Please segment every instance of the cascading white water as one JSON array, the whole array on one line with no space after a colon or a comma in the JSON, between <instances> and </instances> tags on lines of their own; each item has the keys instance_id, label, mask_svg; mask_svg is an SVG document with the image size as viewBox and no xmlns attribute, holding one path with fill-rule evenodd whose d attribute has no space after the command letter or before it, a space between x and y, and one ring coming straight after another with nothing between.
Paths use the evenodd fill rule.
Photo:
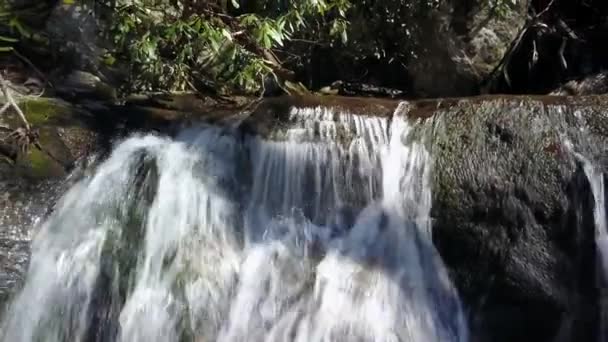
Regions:
<instances>
[{"instance_id":1,"label":"cascading white water","mask_svg":"<svg viewBox=\"0 0 608 342\"><path fill-rule=\"evenodd\" d=\"M606 285L608 282L608 235L606 219L604 177L603 173L597 169L590 161L579 154L576 156L582 161L584 170L590 185L594 200L595 241L599 258L599 265L602 270L603 279L599 279L599 286L601 295L600 310L600 324L599 341L604 342L608 341L608 328L605 323L608 318L606 298Z\"/></svg>"},{"instance_id":2,"label":"cascading white water","mask_svg":"<svg viewBox=\"0 0 608 342\"><path fill-rule=\"evenodd\" d=\"M185 130L174 140L149 136L131 138L120 144L94 174L77 183L64 197L35 238L31 262L25 285L5 314L0 333L3 341L145 341L467 341L468 335L461 304L431 240L430 221L431 192L430 183L431 159L422 142L403 143L412 128L397 112L390 123L386 118L357 116L318 109L294 109L291 114L292 127L283 133L282 141L248 137L241 141L232 131L211 127Z\"/></svg>"},{"instance_id":3,"label":"cascading white water","mask_svg":"<svg viewBox=\"0 0 608 342\"><path fill-rule=\"evenodd\" d=\"M600 304L600 325L598 341L603 342L608 341L608 328L606 324L608 317L606 298L606 285L608 282L608 223L606 219L604 176L602 172L596 166L596 165L581 153L575 151L571 142L569 139L564 139L564 144L567 150L582 164L585 175L589 183L594 202L594 212L595 238L596 250L599 260L598 264L601 269L602 278L598 280L601 301Z\"/></svg>"},{"instance_id":4,"label":"cascading white water","mask_svg":"<svg viewBox=\"0 0 608 342\"><path fill-rule=\"evenodd\" d=\"M608 276L608 236L605 207L605 191L603 178L604 176L602 172L596 169L596 167L588 160L580 155L578 155L579 159L583 162L583 168L590 185L594 200L594 219L596 230L596 242L601 258L601 266L603 267L604 275Z\"/></svg>"},{"instance_id":5,"label":"cascading white water","mask_svg":"<svg viewBox=\"0 0 608 342\"><path fill-rule=\"evenodd\" d=\"M590 186L594 201L595 241L598 249L600 260L600 266L602 267L603 273L608 282L608 224L606 218L605 193L604 182L604 175L589 159L580 153L574 151L572 143L566 138L564 145L574 156L578 160L582 163L583 169Z\"/></svg>"}]
</instances>

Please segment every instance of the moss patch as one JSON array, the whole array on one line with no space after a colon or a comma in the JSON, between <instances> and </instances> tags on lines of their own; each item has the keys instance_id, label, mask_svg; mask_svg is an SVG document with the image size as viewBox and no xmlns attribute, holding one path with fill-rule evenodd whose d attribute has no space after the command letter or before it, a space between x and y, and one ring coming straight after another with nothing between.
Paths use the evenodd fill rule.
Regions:
<instances>
[{"instance_id":1,"label":"moss patch","mask_svg":"<svg viewBox=\"0 0 608 342\"><path fill-rule=\"evenodd\" d=\"M32 149L28 154L28 158L30 169L31 176L38 178L44 178L48 171L51 167L51 160L45 155L40 151L36 149Z\"/></svg>"},{"instance_id":2,"label":"moss patch","mask_svg":"<svg viewBox=\"0 0 608 342\"><path fill-rule=\"evenodd\" d=\"M35 127L48 126L60 126L64 127L75 126L84 126L86 115L83 111L62 100L53 98L31 97L24 97L19 100L19 105L31 125ZM13 128L21 127L23 124L16 112L11 109L4 114L0 120L6 124Z\"/></svg>"},{"instance_id":3,"label":"moss patch","mask_svg":"<svg viewBox=\"0 0 608 342\"><path fill-rule=\"evenodd\" d=\"M48 156L46 153L35 148L31 148L28 152L26 157L19 161L20 166L24 169L24 174L26 177L38 180L60 177L66 174L62 166Z\"/></svg>"},{"instance_id":4,"label":"moss patch","mask_svg":"<svg viewBox=\"0 0 608 342\"><path fill-rule=\"evenodd\" d=\"M42 98L32 98L24 101L21 105L26 117L31 125L38 126L54 121L59 117L66 118L72 110L66 105L58 101Z\"/></svg>"},{"instance_id":5,"label":"moss patch","mask_svg":"<svg viewBox=\"0 0 608 342\"><path fill-rule=\"evenodd\" d=\"M39 130L40 136L40 143L42 147L46 152L44 153L51 153L53 159L64 165L68 165L72 163L74 159L69 149L61 137L57 132L57 128L51 127L45 127Z\"/></svg>"},{"instance_id":6,"label":"moss patch","mask_svg":"<svg viewBox=\"0 0 608 342\"><path fill-rule=\"evenodd\" d=\"M55 128L49 127L45 127L40 130L40 144L43 150L40 150L34 146L30 146L26 154L19 153L16 161L17 173L30 180L42 180L65 176L66 172L65 167L73 162L73 159L67 148L55 130Z\"/></svg>"}]
</instances>

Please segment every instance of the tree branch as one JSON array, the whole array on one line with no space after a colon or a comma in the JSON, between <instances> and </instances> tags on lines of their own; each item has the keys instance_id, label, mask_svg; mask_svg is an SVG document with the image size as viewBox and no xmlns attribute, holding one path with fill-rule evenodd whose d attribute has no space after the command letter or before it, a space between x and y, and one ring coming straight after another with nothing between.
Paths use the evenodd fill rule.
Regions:
<instances>
[{"instance_id":1,"label":"tree branch","mask_svg":"<svg viewBox=\"0 0 608 342\"><path fill-rule=\"evenodd\" d=\"M6 111L11 105L17 113L24 124L25 128L29 131L30 130L30 126L24 114L15 101L11 94L11 90L9 89L7 81L4 78L0 72L0 88L6 99L7 103L3 105L2 110L0 113L1 115L3 111Z\"/></svg>"},{"instance_id":2,"label":"tree branch","mask_svg":"<svg viewBox=\"0 0 608 342\"><path fill-rule=\"evenodd\" d=\"M551 0L551 1L542 11L535 15L535 18L539 18L544 14L551 8L555 1L556 0Z\"/></svg>"}]
</instances>

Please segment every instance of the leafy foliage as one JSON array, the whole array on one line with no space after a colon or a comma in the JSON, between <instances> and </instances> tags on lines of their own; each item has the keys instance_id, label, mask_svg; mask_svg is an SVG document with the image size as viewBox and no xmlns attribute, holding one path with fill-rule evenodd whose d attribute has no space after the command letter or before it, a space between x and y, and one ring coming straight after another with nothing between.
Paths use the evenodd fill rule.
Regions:
<instances>
[{"instance_id":1,"label":"leafy foliage","mask_svg":"<svg viewBox=\"0 0 608 342\"><path fill-rule=\"evenodd\" d=\"M300 0L296 1L284 0L46 0L39 3L59 3L64 6L87 6L95 9L95 15L102 19L101 35L109 49L102 59L107 66L125 70L128 77L124 91L172 91L205 89L222 92L260 93L269 79L280 86L287 80L302 80L301 74L309 73L320 51L331 50L331 58L341 69L354 70L360 65L378 63L384 65L399 64L403 69L415 55L416 47L425 38L420 35L419 18L427 16L442 4L443 0ZM23 19L40 9L30 8L26 11L9 8L8 1L0 2L0 52L10 52L19 39L36 40L36 36L26 23L37 22ZM487 0L498 13L504 13L515 0Z\"/></svg>"},{"instance_id":2,"label":"leafy foliage","mask_svg":"<svg viewBox=\"0 0 608 342\"><path fill-rule=\"evenodd\" d=\"M102 2L112 8L111 28L108 37L116 48L105 60L109 65L119 61L126 62L133 69L128 73L134 77L130 83L135 90L156 90L160 89L181 90L207 85L217 89L239 90L247 93L259 91L265 77L270 76L276 77L282 66L273 49L282 47L308 27L326 20L332 23L327 33L327 38L347 40L345 15L350 5L349 0L309 0L287 4L283 1L267 1L249 2L233 0L228 5L225 1L156 1L142 0L130 1Z\"/></svg>"},{"instance_id":3,"label":"leafy foliage","mask_svg":"<svg viewBox=\"0 0 608 342\"><path fill-rule=\"evenodd\" d=\"M13 45L19 41L11 31L15 31L12 29L21 27L18 18L12 9L7 2L0 3L0 53L13 51Z\"/></svg>"},{"instance_id":4,"label":"leafy foliage","mask_svg":"<svg viewBox=\"0 0 608 342\"><path fill-rule=\"evenodd\" d=\"M53 2L49 0L42 0L31 5L21 7L17 7L6 0L0 2L0 53L4 53L13 51L17 43L22 40L30 41L36 44L45 44L46 42L44 38L36 29L32 27L31 23L43 23L46 17L49 13L52 6Z\"/></svg>"}]
</instances>

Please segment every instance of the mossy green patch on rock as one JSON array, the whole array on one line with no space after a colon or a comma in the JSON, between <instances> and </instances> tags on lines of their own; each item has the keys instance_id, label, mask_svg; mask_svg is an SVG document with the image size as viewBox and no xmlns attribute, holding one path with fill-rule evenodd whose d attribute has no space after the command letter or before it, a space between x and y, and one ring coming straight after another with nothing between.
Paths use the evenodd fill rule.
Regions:
<instances>
[{"instance_id":1,"label":"mossy green patch on rock","mask_svg":"<svg viewBox=\"0 0 608 342\"><path fill-rule=\"evenodd\" d=\"M71 104L62 100L53 98L26 98L21 105L23 110L30 124L34 126L49 125L72 126L81 126L87 115L88 114L75 107Z\"/></svg>"},{"instance_id":2,"label":"mossy green patch on rock","mask_svg":"<svg viewBox=\"0 0 608 342\"><path fill-rule=\"evenodd\" d=\"M57 132L55 127L42 127L39 131L39 136L38 147L31 143L24 152L21 147L16 145L13 147L16 153L13 172L15 177L33 181L65 177L66 173L66 169L75 162L72 155Z\"/></svg>"},{"instance_id":3,"label":"mossy green patch on rock","mask_svg":"<svg viewBox=\"0 0 608 342\"><path fill-rule=\"evenodd\" d=\"M65 101L56 98L34 97L27 96L19 99L18 103L30 125L36 127L52 125L55 126L83 126L86 120L90 118L90 114ZM0 118L0 122L7 124L12 128L17 128L23 125L22 121L14 110L9 110Z\"/></svg>"},{"instance_id":4,"label":"mossy green patch on rock","mask_svg":"<svg viewBox=\"0 0 608 342\"><path fill-rule=\"evenodd\" d=\"M57 101L53 101L49 99L41 98L39 99L28 99L20 104L28 121L29 121L31 125L38 126L46 123L50 120L58 115L64 115L69 109L64 106L60 105Z\"/></svg>"},{"instance_id":5,"label":"mossy green patch on rock","mask_svg":"<svg viewBox=\"0 0 608 342\"><path fill-rule=\"evenodd\" d=\"M22 170L22 175L31 180L40 180L56 178L64 176L66 172L62 165L61 165L46 153L36 148L33 148L28 151L27 155L21 157L17 162L18 168Z\"/></svg>"},{"instance_id":6,"label":"mossy green patch on rock","mask_svg":"<svg viewBox=\"0 0 608 342\"><path fill-rule=\"evenodd\" d=\"M74 158L69 149L62 138L58 133L58 128L52 127L44 127L40 129L39 134L40 145L45 153L49 155L53 159L65 167L73 163Z\"/></svg>"}]
</instances>

